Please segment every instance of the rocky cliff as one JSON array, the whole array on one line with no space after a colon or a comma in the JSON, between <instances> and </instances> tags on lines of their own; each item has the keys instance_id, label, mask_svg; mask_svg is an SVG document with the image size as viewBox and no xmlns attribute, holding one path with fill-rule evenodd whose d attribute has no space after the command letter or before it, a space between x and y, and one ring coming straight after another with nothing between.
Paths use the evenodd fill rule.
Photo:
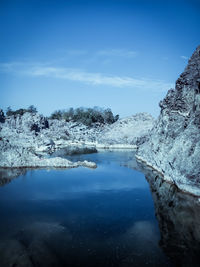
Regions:
<instances>
[{"instance_id":1,"label":"rocky cliff","mask_svg":"<svg viewBox=\"0 0 200 267\"><path fill-rule=\"evenodd\" d=\"M196 195L200 195L200 45L193 54L189 61L187 66L176 82L175 89L169 90L164 100L160 102L161 111L158 119L150 134L148 141L140 147L137 153L137 159L144 162L155 169L160 172L164 179L176 184L178 188Z\"/></svg>"},{"instance_id":2,"label":"rocky cliff","mask_svg":"<svg viewBox=\"0 0 200 267\"><path fill-rule=\"evenodd\" d=\"M154 119L150 114L146 113L137 113L137 114L121 119L110 125L106 125L100 134L99 134L97 139L99 143L110 144L126 144L139 145L144 142L148 133L152 128L154 123Z\"/></svg>"}]
</instances>

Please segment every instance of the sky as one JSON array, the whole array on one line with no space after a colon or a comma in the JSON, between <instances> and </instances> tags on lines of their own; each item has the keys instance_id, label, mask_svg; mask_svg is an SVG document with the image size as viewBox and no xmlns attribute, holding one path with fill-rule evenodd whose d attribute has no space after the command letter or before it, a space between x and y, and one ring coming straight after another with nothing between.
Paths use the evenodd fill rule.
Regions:
<instances>
[{"instance_id":1,"label":"sky","mask_svg":"<svg viewBox=\"0 0 200 267\"><path fill-rule=\"evenodd\" d=\"M176 80L187 64L189 58L200 43L200 0L118 0L92 0L88 1L84 0L0 0L0 107L5 110L9 105L14 110L22 107L26 108L32 104L36 106L39 112L47 116L55 110L73 107L88 107L99 106L105 108L111 108L114 114L119 114L121 118L140 112L148 112L155 117L159 115L159 102L166 94L167 90L174 87Z\"/></svg>"}]
</instances>

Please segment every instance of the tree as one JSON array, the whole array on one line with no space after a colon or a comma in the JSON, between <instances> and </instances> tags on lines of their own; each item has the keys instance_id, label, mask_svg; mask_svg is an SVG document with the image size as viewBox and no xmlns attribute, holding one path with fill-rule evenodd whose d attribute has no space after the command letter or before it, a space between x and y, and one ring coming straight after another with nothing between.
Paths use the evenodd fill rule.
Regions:
<instances>
[{"instance_id":1,"label":"tree","mask_svg":"<svg viewBox=\"0 0 200 267\"><path fill-rule=\"evenodd\" d=\"M10 106L6 109L6 115L9 116L13 115L14 112L12 110Z\"/></svg>"},{"instance_id":2,"label":"tree","mask_svg":"<svg viewBox=\"0 0 200 267\"><path fill-rule=\"evenodd\" d=\"M5 117L4 113L2 109L0 109L0 122L3 123L5 122Z\"/></svg>"},{"instance_id":3,"label":"tree","mask_svg":"<svg viewBox=\"0 0 200 267\"><path fill-rule=\"evenodd\" d=\"M60 110L53 112L50 117L50 119L54 119L61 120L62 118L62 111Z\"/></svg>"},{"instance_id":4,"label":"tree","mask_svg":"<svg viewBox=\"0 0 200 267\"><path fill-rule=\"evenodd\" d=\"M112 109L103 109L99 107L90 108L86 108L80 107L75 109L71 108L67 110L62 110L55 111L51 114L50 119L57 119L59 120L64 119L64 120L69 122L70 121L79 122L87 126L92 126L92 124L97 123L102 123L100 124L107 123L111 124L113 123L119 119L119 115L114 116L111 110Z\"/></svg>"},{"instance_id":5,"label":"tree","mask_svg":"<svg viewBox=\"0 0 200 267\"><path fill-rule=\"evenodd\" d=\"M27 109L19 108L21 109L19 109L15 111L13 111L13 115L21 115L21 116L27 112Z\"/></svg>"},{"instance_id":6,"label":"tree","mask_svg":"<svg viewBox=\"0 0 200 267\"><path fill-rule=\"evenodd\" d=\"M118 113L116 116L115 114L115 118L114 116L115 119L115 122L118 121L119 117Z\"/></svg>"},{"instance_id":7,"label":"tree","mask_svg":"<svg viewBox=\"0 0 200 267\"><path fill-rule=\"evenodd\" d=\"M27 110L29 112L34 114L37 113L37 110L35 106L34 105L30 105Z\"/></svg>"},{"instance_id":8,"label":"tree","mask_svg":"<svg viewBox=\"0 0 200 267\"><path fill-rule=\"evenodd\" d=\"M106 109L104 112L104 119L106 123L111 124L115 122L115 120L112 112L111 109L107 108L109 109Z\"/></svg>"}]
</instances>

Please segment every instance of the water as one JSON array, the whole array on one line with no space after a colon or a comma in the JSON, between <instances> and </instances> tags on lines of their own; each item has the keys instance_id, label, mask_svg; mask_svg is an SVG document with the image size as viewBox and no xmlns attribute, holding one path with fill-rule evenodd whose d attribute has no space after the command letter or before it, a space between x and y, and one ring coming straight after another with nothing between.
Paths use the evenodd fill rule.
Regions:
<instances>
[{"instance_id":1,"label":"water","mask_svg":"<svg viewBox=\"0 0 200 267\"><path fill-rule=\"evenodd\" d=\"M148 183L142 173L138 171L133 152L103 152L95 154L77 156L71 157L71 160L88 160L95 161L98 165L97 169L80 168L65 170L21 170L21 175L9 182L8 176L13 174L0 174L5 176L0 191L0 266L68 266L73 267L78 266L82 267L133 266L171 266L159 245L160 235L157 221L155 217L154 205Z\"/></svg>"}]
</instances>

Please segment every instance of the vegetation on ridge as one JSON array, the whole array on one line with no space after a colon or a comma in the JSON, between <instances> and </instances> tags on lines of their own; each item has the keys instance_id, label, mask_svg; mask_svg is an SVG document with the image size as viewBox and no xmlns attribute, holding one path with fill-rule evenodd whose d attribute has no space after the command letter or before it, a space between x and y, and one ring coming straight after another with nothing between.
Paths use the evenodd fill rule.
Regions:
<instances>
[{"instance_id":1,"label":"vegetation on ridge","mask_svg":"<svg viewBox=\"0 0 200 267\"><path fill-rule=\"evenodd\" d=\"M50 119L64 120L67 122L71 121L81 123L87 126L93 126L91 125L95 123L106 124L111 124L115 122L119 119L119 115L114 115L110 108L105 109L103 108L98 107L88 108L78 107L80 108L71 108L64 110L57 110L53 112L49 118ZM35 114L37 113L37 109L34 105L31 105L27 108L21 108L16 110L12 110L9 106L6 111L6 116L21 115L21 116L28 112L29 113ZM1 110L1 112L0 116L3 123L5 120L5 116L3 110Z\"/></svg>"},{"instance_id":2,"label":"vegetation on ridge","mask_svg":"<svg viewBox=\"0 0 200 267\"><path fill-rule=\"evenodd\" d=\"M58 110L52 113L50 117L52 119L57 119L59 120L63 119L66 121L71 121L80 122L87 126L91 126L94 123L102 123L102 124L106 123L111 124L115 122L119 119L119 115L114 116L110 108L106 109L105 109L97 107L91 108L84 108L80 107L80 108L73 109L75 108L70 108L67 110Z\"/></svg>"}]
</instances>

